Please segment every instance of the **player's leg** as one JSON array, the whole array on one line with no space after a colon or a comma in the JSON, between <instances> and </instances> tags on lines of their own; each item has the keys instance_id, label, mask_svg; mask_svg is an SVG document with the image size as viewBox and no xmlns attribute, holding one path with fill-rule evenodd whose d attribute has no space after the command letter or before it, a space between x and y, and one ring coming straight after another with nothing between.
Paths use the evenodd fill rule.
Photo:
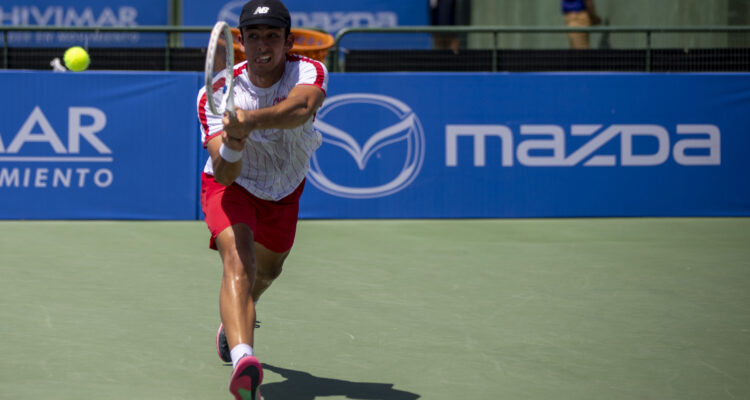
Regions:
<instances>
[{"instance_id":1,"label":"player's leg","mask_svg":"<svg viewBox=\"0 0 750 400\"><path fill-rule=\"evenodd\" d=\"M281 273L284 263L292 248L296 234L299 210L299 200L304 188L304 180L294 191L281 200L273 202L258 199L256 203L258 210L255 233L255 252L257 263L256 278L252 293L256 304L264 292Z\"/></svg>"},{"instance_id":2,"label":"player's leg","mask_svg":"<svg viewBox=\"0 0 750 400\"><path fill-rule=\"evenodd\" d=\"M279 253L269 250L264 246L256 242L255 245L256 270L256 275L252 291L252 298L255 305L262 294L281 273L283 264L290 251ZM216 341L217 352L221 360L225 362L231 362L230 347L224 330L224 326L221 324L217 332ZM256 315L255 329L260 326L260 322L257 318L257 308Z\"/></svg>"},{"instance_id":3,"label":"player's leg","mask_svg":"<svg viewBox=\"0 0 750 400\"><path fill-rule=\"evenodd\" d=\"M256 266L254 247L255 208L253 207L251 195L243 188L235 184L228 186L221 185L204 173L202 181L201 203L206 216L205 221L212 235L210 247L219 251L223 266L223 273L220 294L220 311L230 355L234 368L230 382L229 389L236 399L255 397L262 380L263 371L260 363L253 354L255 313L251 292L255 278ZM217 334L217 348L221 344Z\"/></svg>"},{"instance_id":4,"label":"player's leg","mask_svg":"<svg viewBox=\"0 0 750 400\"><path fill-rule=\"evenodd\" d=\"M277 253L256 242L255 244L256 274L252 291L250 292L255 306L263 293L281 273L284 261L290 252L289 250L281 253ZM217 352L221 360L225 362L231 362L230 347L223 324L217 332L216 342ZM256 315L255 329L260 326L260 321L257 320L257 308Z\"/></svg>"},{"instance_id":5,"label":"player's leg","mask_svg":"<svg viewBox=\"0 0 750 400\"><path fill-rule=\"evenodd\" d=\"M255 324L255 308L253 303L252 290L254 284L257 266L255 252L253 244L253 233L246 224L236 224L222 231L216 238L216 242L223 264L223 271L220 295L220 313L230 350L239 344L253 345L254 338L253 331Z\"/></svg>"},{"instance_id":6,"label":"player's leg","mask_svg":"<svg viewBox=\"0 0 750 400\"><path fill-rule=\"evenodd\" d=\"M279 277L282 271L284 261L291 251L289 250L279 253L270 250L256 241L255 246L255 254L257 262L256 275L252 292L252 297L257 304L261 296L274 280Z\"/></svg>"},{"instance_id":7,"label":"player's leg","mask_svg":"<svg viewBox=\"0 0 750 400\"><path fill-rule=\"evenodd\" d=\"M255 318L255 309L251 293L254 282L257 267L254 249L252 231L246 224L235 224L221 232L216 239L217 247L221 255L224 268L220 297L220 310L227 341L231 350L230 355L234 368L230 382L229 389L236 399L257 399L259 387L262 381L263 373L262 366L253 353Z\"/></svg>"}]
</instances>

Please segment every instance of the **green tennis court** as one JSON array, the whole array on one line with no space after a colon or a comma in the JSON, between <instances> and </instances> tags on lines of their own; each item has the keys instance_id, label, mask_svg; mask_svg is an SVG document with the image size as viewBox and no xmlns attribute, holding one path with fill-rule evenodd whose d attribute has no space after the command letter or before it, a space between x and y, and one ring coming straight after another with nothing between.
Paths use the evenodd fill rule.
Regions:
<instances>
[{"instance_id":1,"label":"green tennis court","mask_svg":"<svg viewBox=\"0 0 750 400\"><path fill-rule=\"evenodd\" d=\"M750 218L698 219L604 219L301 221L294 249L281 276L260 302L256 350L265 367L263 398L271 400L346 399L750 399ZM2 221L0 239L0 399L230 399L227 388L231 367L220 363L213 344L218 323L218 288L221 271L218 256L207 248L207 230L202 222Z\"/></svg>"}]
</instances>

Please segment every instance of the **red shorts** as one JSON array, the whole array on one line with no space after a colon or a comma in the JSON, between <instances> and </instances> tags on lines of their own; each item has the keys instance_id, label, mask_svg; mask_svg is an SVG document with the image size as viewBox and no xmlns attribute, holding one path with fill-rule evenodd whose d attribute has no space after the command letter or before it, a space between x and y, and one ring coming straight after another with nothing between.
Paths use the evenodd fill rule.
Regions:
<instances>
[{"instance_id":1,"label":"red shorts","mask_svg":"<svg viewBox=\"0 0 750 400\"><path fill-rule=\"evenodd\" d=\"M249 226L253 233L255 242L259 243L273 252L281 253L291 249L296 232L299 208L299 200L304 188L305 180L288 196L278 201L263 200L253 195L237 183L227 186L222 185L215 181L215 177L202 173L201 202L202 209L205 215L205 221L211 233L209 248L217 250L215 239L220 232L234 224L243 223Z\"/></svg>"}]
</instances>

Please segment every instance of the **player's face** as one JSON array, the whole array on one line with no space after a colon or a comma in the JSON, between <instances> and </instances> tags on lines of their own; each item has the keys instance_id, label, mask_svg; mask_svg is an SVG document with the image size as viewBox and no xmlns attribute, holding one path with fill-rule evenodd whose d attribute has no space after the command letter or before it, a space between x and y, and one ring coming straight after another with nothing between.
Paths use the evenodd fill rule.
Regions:
<instances>
[{"instance_id":1,"label":"player's face","mask_svg":"<svg viewBox=\"0 0 750 400\"><path fill-rule=\"evenodd\" d=\"M291 35L287 38L284 29L267 25L254 25L243 29L242 36L249 71L251 74L259 76L278 75L277 81L280 78L287 52L291 49L293 43Z\"/></svg>"}]
</instances>

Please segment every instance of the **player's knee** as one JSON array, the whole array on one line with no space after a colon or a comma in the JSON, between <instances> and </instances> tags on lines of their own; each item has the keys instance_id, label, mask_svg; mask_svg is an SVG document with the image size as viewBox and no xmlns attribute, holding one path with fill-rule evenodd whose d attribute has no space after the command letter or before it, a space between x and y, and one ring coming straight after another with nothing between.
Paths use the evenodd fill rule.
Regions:
<instances>
[{"instance_id":1,"label":"player's knee","mask_svg":"<svg viewBox=\"0 0 750 400\"><path fill-rule=\"evenodd\" d=\"M265 280L274 280L280 276L282 272L283 266L283 261L277 261L275 262L269 263L259 268L258 272L261 278Z\"/></svg>"},{"instance_id":2,"label":"player's knee","mask_svg":"<svg viewBox=\"0 0 750 400\"><path fill-rule=\"evenodd\" d=\"M231 252L223 256L224 274L230 277L238 279L242 279L250 276L254 276L255 268L256 270L255 260L252 254L247 254L243 255L236 252Z\"/></svg>"}]
</instances>

